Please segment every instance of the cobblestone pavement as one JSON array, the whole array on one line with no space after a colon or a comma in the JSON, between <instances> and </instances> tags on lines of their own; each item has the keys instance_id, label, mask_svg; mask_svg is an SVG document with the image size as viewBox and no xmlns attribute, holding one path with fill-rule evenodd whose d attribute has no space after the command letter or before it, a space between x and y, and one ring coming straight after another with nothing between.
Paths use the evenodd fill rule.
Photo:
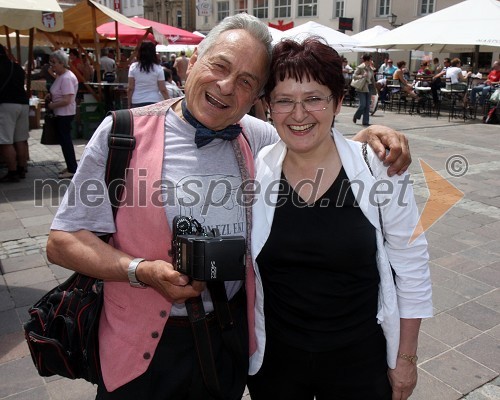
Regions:
<instances>
[{"instance_id":1,"label":"cobblestone pavement","mask_svg":"<svg viewBox=\"0 0 500 400\"><path fill-rule=\"evenodd\" d=\"M411 399L416 400L500 400L500 189L500 126L483 125L478 121L448 120L447 115L439 118L379 111L369 122L384 124L403 131L410 139L413 161L411 168L418 203L422 209L429 194L419 160L423 160L464 194L464 198L427 231L431 260L430 264L433 282L435 317L423 322L420 338L419 357L419 383ZM0 184L0 377L0 399L63 399L86 400L95 398L95 387L82 380L74 381L58 377L42 378L35 372L22 332L22 323L26 320L28 307L48 290L69 276L70 272L47 261L45 251L48 230L67 182L57 182L57 172L65 166L59 146L44 146L39 143L41 130L33 130L30 142L30 161L27 179L15 184ZM336 122L337 128L346 135L353 135L360 127L352 123L354 108L344 107ZM78 158L82 154L85 142L77 139L75 146ZM39 183L44 179L52 179L51 193L46 186L43 192ZM460 164L450 164L450 158L456 155L463 157ZM251 400L246 392L242 399Z\"/></svg>"}]
</instances>

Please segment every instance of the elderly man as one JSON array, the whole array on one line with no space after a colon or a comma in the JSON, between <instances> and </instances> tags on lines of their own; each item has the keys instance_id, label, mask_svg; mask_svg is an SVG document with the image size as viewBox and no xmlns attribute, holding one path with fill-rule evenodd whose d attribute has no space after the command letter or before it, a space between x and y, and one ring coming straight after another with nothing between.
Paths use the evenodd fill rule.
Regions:
<instances>
[{"instance_id":1,"label":"elderly man","mask_svg":"<svg viewBox=\"0 0 500 400\"><path fill-rule=\"evenodd\" d=\"M261 148L277 140L277 133L271 125L246 114L258 99L267 78L270 60L271 38L265 25L256 18L243 13L227 18L211 31L199 47L199 53L185 86L185 98L168 100L154 105L133 110L136 144L127 179L127 204L120 208L114 221L110 205L106 202L90 208L79 191L87 179L103 182L107 153L107 138L112 122L109 117L104 120L89 143L72 184L54 220L47 247L50 262L105 280L104 300L99 329L99 338L102 379L98 387L97 399L216 399L203 378L206 371L199 365L197 348L184 302L201 294L210 336L210 350L214 357L220 385L226 399L240 399L245 386L247 359L243 364L235 362L230 353L224 353L223 334L213 314L214 306L204 283L190 279L175 270L169 253L172 235L172 221L179 215L193 217L205 228L218 228L221 234L249 237L250 207L245 207L244 183L251 182L254 155ZM253 329L255 284L252 265L247 264L245 281L225 281L225 289L236 332L245 355L256 350ZM402 149L398 135L383 134L400 154ZM403 157L393 166L394 172L406 168L410 157ZM113 233L112 245L104 243L97 234ZM68 198L77 199L76 206L69 206ZM252 58L247 57L248 49L252 49Z\"/></svg>"}]
</instances>

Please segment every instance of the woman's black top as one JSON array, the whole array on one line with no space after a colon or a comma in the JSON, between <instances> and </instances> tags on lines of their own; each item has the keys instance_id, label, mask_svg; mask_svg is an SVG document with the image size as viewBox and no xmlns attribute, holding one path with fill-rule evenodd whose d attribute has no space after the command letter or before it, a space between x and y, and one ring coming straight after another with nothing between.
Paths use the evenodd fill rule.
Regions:
<instances>
[{"instance_id":1,"label":"woman's black top","mask_svg":"<svg viewBox=\"0 0 500 400\"><path fill-rule=\"evenodd\" d=\"M272 335L292 346L311 352L330 351L370 336L380 329L376 321L379 278L376 262L376 243L375 230L359 208L343 167L337 178L324 195L311 205L306 204L290 186L283 175L271 232L257 260L264 288L264 306L267 335Z\"/></svg>"}]
</instances>

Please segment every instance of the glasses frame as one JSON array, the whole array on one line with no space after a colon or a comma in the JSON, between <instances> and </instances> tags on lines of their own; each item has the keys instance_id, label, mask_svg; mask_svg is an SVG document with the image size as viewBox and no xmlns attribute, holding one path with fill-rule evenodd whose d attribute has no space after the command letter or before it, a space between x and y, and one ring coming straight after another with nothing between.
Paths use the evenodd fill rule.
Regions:
<instances>
[{"instance_id":1,"label":"glasses frame","mask_svg":"<svg viewBox=\"0 0 500 400\"><path fill-rule=\"evenodd\" d=\"M307 110L305 105L304 104L304 100L299 100L301 101L288 102L292 104L293 104L293 108L289 111L284 112L282 111L275 111L272 106L277 102L271 101L270 104L271 112L275 114L289 114L293 112L294 112L296 105L300 103L301 104L304 111L308 112L312 112L323 111L327 109L328 105L325 107L321 109L317 110ZM333 94L328 95L330 96L314 96L312 97L317 98L328 101L327 102L327 104L329 104L333 98Z\"/></svg>"}]
</instances>

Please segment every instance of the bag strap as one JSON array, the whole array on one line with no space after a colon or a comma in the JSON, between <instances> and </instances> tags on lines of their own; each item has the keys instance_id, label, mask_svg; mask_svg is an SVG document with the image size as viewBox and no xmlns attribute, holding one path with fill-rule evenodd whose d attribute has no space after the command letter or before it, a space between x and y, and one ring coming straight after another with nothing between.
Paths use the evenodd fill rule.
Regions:
<instances>
[{"instance_id":1,"label":"bag strap","mask_svg":"<svg viewBox=\"0 0 500 400\"><path fill-rule=\"evenodd\" d=\"M367 154L367 143L365 142L363 143L362 144L362 151L363 157L365 161L372 176L375 176L370 165ZM377 202L379 217L379 221L381 229L381 231L385 242L385 236L384 232L382 215L380 207L380 206Z\"/></svg>"},{"instance_id":2,"label":"bag strap","mask_svg":"<svg viewBox=\"0 0 500 400\"><path fill-rule=\"evenodd\" d=\"M109 197L113 211L114 219L119 208L125 184L125 180L132 155L136 145L133 126L133 118L131 110L122 110L112 111L107 115L111 115L113 119L113 124L108 137L108 143L109 151L106 165L105 180L108 189Z\"/></svg>"}]
</instances>

